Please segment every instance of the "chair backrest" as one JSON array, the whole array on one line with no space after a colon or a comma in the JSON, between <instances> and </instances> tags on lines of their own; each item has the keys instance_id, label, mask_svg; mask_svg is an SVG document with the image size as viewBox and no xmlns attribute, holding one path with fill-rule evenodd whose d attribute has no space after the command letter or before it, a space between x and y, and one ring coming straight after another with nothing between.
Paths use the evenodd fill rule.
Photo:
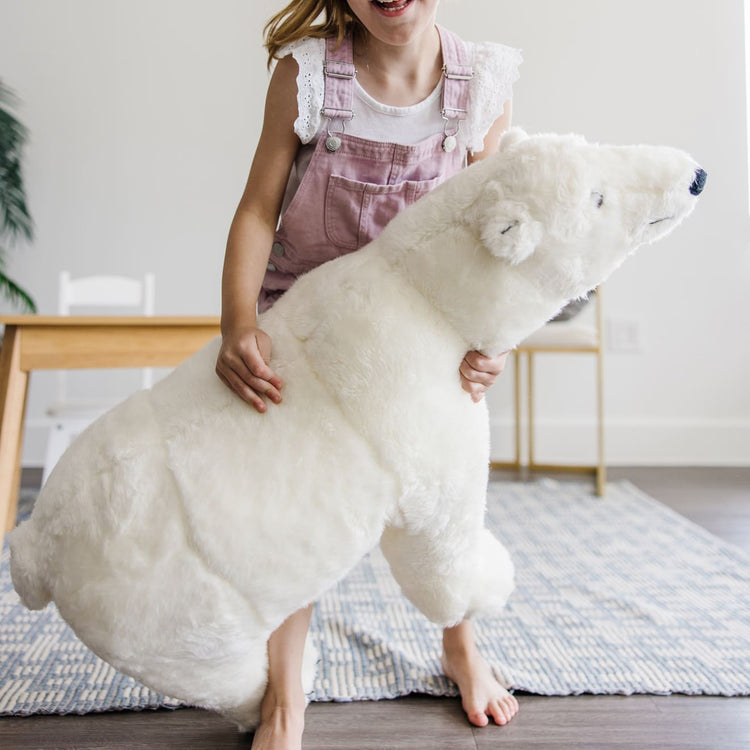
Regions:
<instances>
[{"instance_id":1,"label":"chair backrest","mask_svg":"<svg viewBox=\"0 0 750 750\"><path fill-rule=\"evenodd\" d=\"M68 271L61 271L59 280L58 315L70 315L72 308L88 307L131 308L134 313L150 316L154 314L155 276L149 272L141 279L110 275L97 275L80 277L73 279Z\"/></svg>"},{"instance_id":2,"label":"chair backrest","mask_svg":"<svg viewBox=\"0 0 750 750\"><path fill-rule=\"evenodd\" d=\"M116 309L136 315L154 316L155 278L154 273L145 273L142 279L112 275L95 275L72 278L69 271L61 271L59 278L58 315L66 316L74 313L85 314L81 308ZM63 370L58 375L58 400L63 403L66 399L66 389L65 374ZM150 388L153 382L153 368L142 368L142 388Z\"/></svg>"}]
</instances>

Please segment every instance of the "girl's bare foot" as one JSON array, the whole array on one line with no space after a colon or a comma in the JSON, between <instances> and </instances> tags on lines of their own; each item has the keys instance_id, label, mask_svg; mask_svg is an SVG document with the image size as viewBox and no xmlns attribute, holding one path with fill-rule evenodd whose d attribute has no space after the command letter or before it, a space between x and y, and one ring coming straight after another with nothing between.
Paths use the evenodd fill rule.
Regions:
<instances>
[{"instance_id":1,"label":"girl's bare foot","mask_svg":"<svg viewBox=\"0 0 750 750\"><path fill-rule=\"evenodd\" d=\"M255 731L252 744L252 750L301 750L302 735L304 728L304 719L305 703L303 695L301 703L295 701L293 705L285 705L278 702L269 689L264 697L261 708L261 722Z\"/></svg>"},{"instance_id":2,"label":"girl's bare foot","mask_svg":"<svg viewBox=\"0 0 750 750\"><path fill-rule=\"evenodd\" d=\"M518 701L496 679L490 667L484 660L475 645L471 623L463 620L459 625L444 630L443 643L444 649L441 661L444 672L458 687L462 698L462 704L470 722L476 726L482 727L488 725L490 716L498 725L506 725L518 712Z\"/></svg>"},{"instance_id":3,"label":"girl's bare foot","mask_svg":"<svg viewBox=\"0 0 750 750\"><path fill-rule=\"evenodd\" d=\"M268 643L269 670L267 688L261 704L261 721L253 736L252 750L301 750L306 700L301 678L304 647L312 610L312 604L292 614L270 637Z\"/></svg>"}]
</instances>

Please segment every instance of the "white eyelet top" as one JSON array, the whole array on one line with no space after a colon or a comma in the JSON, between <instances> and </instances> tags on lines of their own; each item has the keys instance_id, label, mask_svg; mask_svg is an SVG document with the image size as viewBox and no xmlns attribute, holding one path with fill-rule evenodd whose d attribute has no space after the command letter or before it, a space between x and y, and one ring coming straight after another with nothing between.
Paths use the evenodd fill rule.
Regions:
<instances>
[{"instance_id":1,"label":"white eyelet top","mask_svg":"<svg viewBox=\"0 0 750 750\"><path fill-rule=\"evenodd\" d=\"M483 150L485 136L494 122L502 113L505 102L511 98L513 85L519 76L518 69L522 61L521 50L495 43L466 43L472 60L474 76L470 83L469 116L461 125L460 137L469 153ZM382 104L371 97L355 80L355 117L346 124L346 133L373 140L413 144L442 130L443 122L440 111L440 95L442 83L424 100L410 107L394 107ZM326 126L321 115L324 96L323 62L325 57L325 39L306 38L283 47L279 53L280 58L292 54L298 65L297 88L298 115L294 129L303 144L311 143Z\"/></svg>"}]
</instances>

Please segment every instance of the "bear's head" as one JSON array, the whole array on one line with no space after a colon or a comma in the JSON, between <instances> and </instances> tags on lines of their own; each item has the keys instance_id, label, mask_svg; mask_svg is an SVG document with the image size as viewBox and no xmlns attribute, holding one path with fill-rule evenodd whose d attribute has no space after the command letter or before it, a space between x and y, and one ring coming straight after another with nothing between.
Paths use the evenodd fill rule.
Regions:
<instances>
[{"instance_id":1,"label":"bear's head","mask_svg":"<svg viewBox=\"0 0 750 750\"><path fill-rule=\"evenodd\" d=\"M581 296L604 280L635 248L664 236L692 211L705 183L706 174L688 154L673 148L648 146L606 146L589 143L579 135L527 135L516 127L503 136L498 154L487 160L482 189L467 216L488 252L514 266L525 276L533 275L537 284L567 299Z\"/></svg>"},{"instance_id":2,"label":"bear's head","mask_svg":"<svg viewBox=\"0 0 750 750\"><path fill-rule=\"evenodd\" d=\"M688 154L670 147L596 145L577 135L528 135L516 127L502 137L498 152L461 171L395 218L381 234L382 250L431 304L442 312L470 346L490 354L510 349L560 311L569 301L582 297L605 280L638 246L654 241L671 231L693 210L707 175Z\"/></svg>"}]
</instances>

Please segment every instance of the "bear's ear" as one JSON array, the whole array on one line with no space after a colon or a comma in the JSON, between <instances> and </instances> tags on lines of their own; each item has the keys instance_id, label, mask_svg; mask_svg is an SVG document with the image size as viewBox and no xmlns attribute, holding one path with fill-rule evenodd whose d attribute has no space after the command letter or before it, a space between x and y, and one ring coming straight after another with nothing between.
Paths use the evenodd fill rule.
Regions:
<instances>
[{"instance_id":1,"label":"bear's ear","mask_svg":"<svg viewBox=\"0 0 750 750\"><path fill-rule=\"evenodd\" d=\"M495 256L506 260L513 265L518 264L531 255L542 238L543 230L541 223L532 219L525 204L504 198L500 186L496 183L489 183L468 214L469 221L474 223L474 231L479 237L483 245Z\"/></svg>"},{"instance_id":2,"label":"bear's ear","mask_svg":"<svg viewBox=\"0 0 750 750\"><path fill-rule=\"evenodd\" d=\"M500 150L509 148L528 138L527 134L521 127L513 127L503 133L500 140L499 145Z\"/></svg>"}]
</instances>

